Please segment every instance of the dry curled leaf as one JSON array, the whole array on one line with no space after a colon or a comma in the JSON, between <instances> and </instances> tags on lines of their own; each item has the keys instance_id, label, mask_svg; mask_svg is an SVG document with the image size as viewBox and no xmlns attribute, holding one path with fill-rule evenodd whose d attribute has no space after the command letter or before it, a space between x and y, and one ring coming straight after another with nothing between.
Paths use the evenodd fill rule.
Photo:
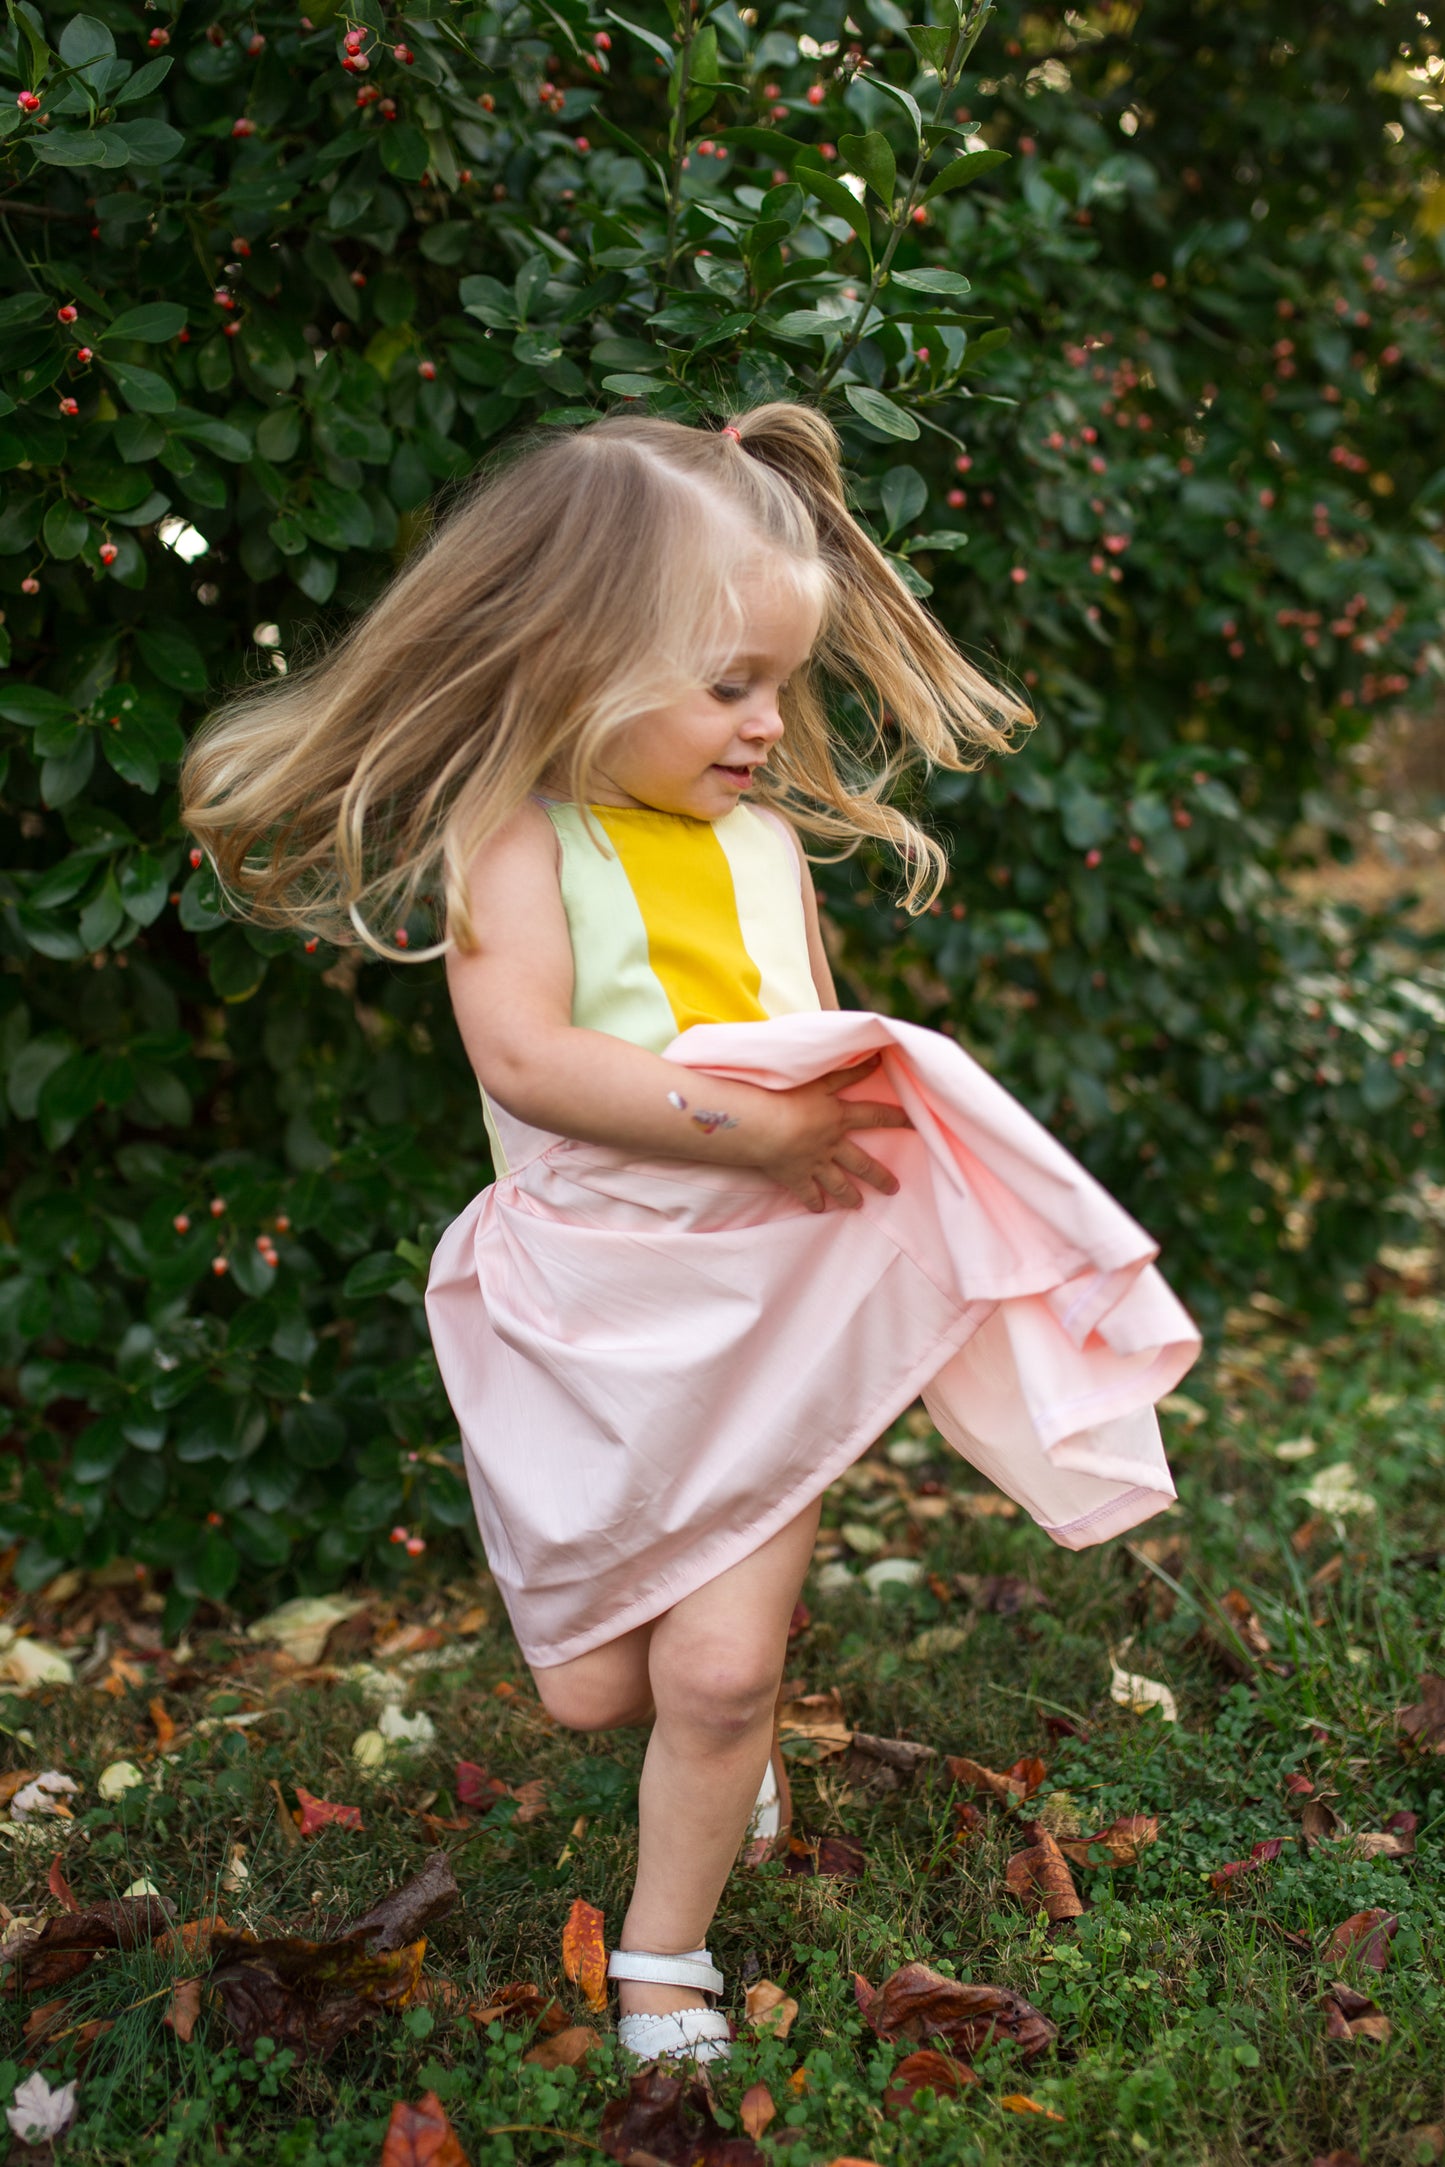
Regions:
<instances>
[{"instance_id":1,"label":"dry curled leaf","mask_svg":"<svg viewBox=\"0 0 1445 2167\"><path fill-rule=\"evenodd\" d=\"M47 1877L47 1886L50 1894L58 1900L67 1912L78 1913L81 1908L68 1883L63 1872L60 1853L55 1853Z\"/></svg>"},{"instance_id":2,"label":"dry curled leaf","mask_svg":"<svg viewBox=\"0 0 1445 2167\"><path fill-rule=\"evenodd\" d=\"M297 1825L303 1837L315 1836L321 1829L333 1825L359 1831L363 1829L362 1814L357 1806L331 1802L318 1797L299 1784L295 1786L300 1813Z\"/></svg>"},{"instance_id":3,"label":"dry curled leaf","mask_svg":"<svg viewBox=\"0 0 1445 2167\"><path fill-rule=\"evenodd\" d=\"M603 1936L604 1917L602 1912L578 1897L573 1903L563 1930L561 1946L564 1970L567 1977L579 1986L589 2007L600 2013L607 2005L606 1956Z\"/></svg>"},{"instance_id":4,"label":"dry curled leaf","mask_svg":"<svg viewBox=\"0 0 1445 2167\"><path fill-rule=\"evenodd\" d=\"M1445 1753L1445 1676L1423 1672L1418 1682L1420 1698L1417 1702L1398 1709L1396 1717L1398 1728L1413 1748L1437 1754Z\"/></svg>"},{"instance_id":5,"label":"dry curled leaf","mask_svg":"<svg viewBox=\"0 0 1445 2167\"><path fill-rule=\"evenodd\" d=\"M776 2115L777 2108L765 2083L757 2081L744 2093L739 2105L739 2117L748 2138L756 2140L760 2138Z\"/></svg>"},{"instance_id":6,"label":"dry curled leaf","mask_svg":"<svg viewBox=\"0 0 1445 2167\"><path fill-rule=\"evenodd\" d=\"M1351 1957L1363 1967L1382 1972L1386 1969L1389 1959L1390 1943L1398 1929L1399 1918L1380 1907L1372 1907L1352 1915L1332 1930L1325 1942L1322 1954L1326 1962L1337 1963Z\"/></svg>"},{"instance_id":7,"label":"dry curled leaf","mask_svg":"<svg viewBox=\"0 0 1445 2167\"><path fill-rule=\"evenodd\" d=\"M997 2036L1013 2040L1026 2059L1031 2059L1054 2042L1058 2028L1021 1996L1007 1988L948 1979L925 1963L913 1962L898 1969L875 1991L855 1975L855 1987L865 2019L881 2038L906 2039L922 2044L940 2037L962 2057L972 2057Z\"/></svg>"},{"instance_id":8,"label":"dry curled leaf","mask_svg":"<svg viewBox=\"0 0 1445 2167\"><path fill-rule=\"evenodd\" d=\"M1000 2097L996 2103L1005 2111L1023 2116L1038 2116L1053 2122L1064 2123L1068 2118L1026 2094L1012 2093Z\"/></svg>"},{"instance_id":9,"label":"dry curled leaf","mask_svg":"<svg viewBox=\"0 0 1445 2167\"><path fill-rule=\"evenodd\" d=\"M199 1919L187 1922L178 1928L157 1936L154 1945L157 1955L166 1960L171 1960L181 1954L194 1958L205 1957L209 1952L213 1933L227 1924L219 1915L208 1919Z\"/></svg>"},{"instance_id":10,"label":"dry curled leaf","mask_svg":"<svg viewBox=\"0 0 1445 2167\"><path fill-rule=\"evenodd\" d=\"M601 2045L601 2034L589 2025L575 2025L565 2027L540 2040L524 2052L522 2060L547 2071L561 2067L578 2067L592 2051Z\"/></svg>"},{"instance_id":11,"label":"dry curled leaf","mask_svg":"<svg viewBox=\"0 0 1445 2167\"><path fill-rule=\"evenodd\" d=\"M496 2020L507 2027L535 2023L544 2034L556 2033L566 2027L567 2019L561 2004L531 1982L516 1982L492 1990L466 2007L465 2013L471 2021L482 2027Z\"/></svg>"},{"instance_id":12,"label":"dry curled leaf","mask_svg":"<svg viewBox=\"0 0 1445 2167\"><path fill-rule=\"evenodd\" d=\"M745 2022L759 2030L766 2029L779 2039L786 2038L799 2012L799 2003L773 1982L761 1979L746 1989L745 2003L746 2007Z\"/></svg>"},{"instance_id":13,"label":"dry curled leaf","mask_svg":"<svg viewBox=\"0 0 1445 2167\"><path fill-rule=\"evenodd\" d=\"M850 1838L829 1836L814 1837L795 1831L782 1861L784 1873L794 1876L815 1876L857 1880L863 1876L869 1862L863 1847Z\"/></svg>"},{"instance_id":14,"label":"dry curled leaf","mask_svg":"<svg viewBox=\"0 0 1445 2167\"><path fill-rule=\"evenodd\" d=\"M487 1812L500 1798L508 1795L508 1786L503 1780L491 1774L485 1765L463 1760L455 1763L454 1790L458 1807L475 1812Z\"/></svg>"},{"instance_id":15,"label":"dry curled leaf","mask_svg":"<svg viewBox=\"0 0 1445 2167\"><path fill-rule=\"evenodd\" d=\"M2 1991L33 1993L51 1990L86 1971L98 1952L116 1949L131 1950L151 1941L168 1926L174 1913L163 1898L147 1896L112 1900L55 1918L9 1942L0 1953L0 1966L4 1966Z\"/></svg>"},{"instance_id":16,"label":"dry curled leaf","mask_svg":"<svg viewBox=\"0 0 1445 2167\"><path fill-rule=\"evenodd\" d=\"M227 1929L213 1935L209 1982L240 2045L247 2050L263 2035L277 2043L324 2059L347 2034L384 2008L403 2008L415 1994L426 1944L424 1938L397 1949L376 1949L353 1935L328 1943L287 1936L263 1937Z\"/></svg>"},{"instance_id":17,"label":"dry curled leaf","mask_svg":"<svg viewBox=\"0 0 1445 2167\"><path fill-rule=\"evenodd\" d=\"M1283 1849L1284 1839L1275 1838L1257 1842L1252 1848L1248 1858L1229 1862L1212 1872L1208 1877L1210 1889L1219 1895L1228 1896L1236 1892L1244 1876L1278 1859Z\"/></svg>"},{"instance_id":18,"label":"dry curled leaf","mask_svg":"<svg viewBox=\"0 0 1445 2167\"><path fill-rule=\"evenodd\" d=\"M202 2000L202 1981L197 1977L188 1977L176 1981L162 2021L184 2044L190 2041L201 2012Z\"/></svg>"},{"instance_id":19,"label":"dry curled leaf","mask_svg":"<svg viewBox=\"0 0 1445 2167\"><path fill-rule=\"evenodd\" d=\"M176 1735L178 1726L165 1707L160 1697L154 1697L149 1702L149 1712L156 1734L157 1751L164 1752L170 1747Z\"/></svg>"},{"instance_id":20,"label":"dry curled leaf","mask_svg":"<svg viewBox=\"0 0 1445 2167\"><path fill-rule=\"evenodd\" d=\"M852 1743L854 1734L844 1717L841 1693L836 1686L825 1691L798 1695L782 1700L777 1711L777 1722L780 1735L804 1739L814 1747L816 1759L845 1751Z\"/></svg>"},{"instance_id":21,"label":"dry curled leaf","mask_svg":"<svg viewBox=\"0 0 1445 2167\"><path fill-rule=\"evenodd\" d=\"M883 2112L892 2120L913 2106L919 2093L932 2093L940 2097L955 2095L980 2080L972 2068L952 2054L929 2048L912 2051L898 2063L891 2074L883 2095Z\"/></svg>"},{"instance_id":22,"label":"dry curled leaf","mask_svg":"<svg viewBox=\"0 0 1445 2167\"><path fill-rule=\"evenodd\" d=\"M766 2156L750 2136L728 2136L717 2124L707 2083L699 2075L665 2076L655 2064L630 2076L627 2098L612 2098L604 2109L599 2132L601 2148L615 2160L661 2162L663 2167L767 2167Z\"/></svg>"},{"instance_id":23,"label":"dry curled leaf","mask_svg":"<svg viewBox=\"0 0 1445 2167\"><path fill-rule=\"evenodd\" d=\"M1120 1815L1105 1828L1087 1837L1058 1839L1058 1849L1071 1864L1083 1867L1121 1867L1137 1865L1140 1852L1158 1841L1159 1817L1150 1815Z\"/></svg>"},{"instance_id":24,"label":"dry curled leaf","mask_svg":"<svg viewBox=\"0 0 1445 2167\"><path fill-rule=\"evenodd\" d=\"M1037 1821L1027 1824L1026 1832L1032 1839L1029 1848L1009 1858L1005 1876L1009 1890L1032 1908L1042 1907L1051 1926L1058 1926L1081 1915L1084 1907L1073 1882L1068 1865L1055 1838Z\"/></svg>"},{"instance_id":25,"label":"dry curled leaf","mask_svg":"<svg viewBox=\"0 0 1445 2167\"><path fill-rule=\"evenodd\" d=\"M1346 1840L1355 1855L1366 1858L1411 1856L1415 1850L1418 1816L1410 1811L1401 1811L1391 1816L1382 1831L1354 1831Z\"/></svg>"},{"instance_id":26,"label":"dry curled leaf","mask_svg":"<svg viewBox=\"0 0 1445 2167\"><path fill-rule=\"evenodd\" d=\"M377 2167L468 2167L467 2157L435 2091L427 2091L415 2105L395 2101Z\"/></svg>"},{"instance_id":27,"label":"dry curled leaf","mask_svg":"<svg viewBox=\"0 0 1445 2167\"><path fill-rule=\"evenodd\" d=\"M1342 1823L1332 1807L1324 1799L1312 1797L1304 1804L1300 1821L1301 1835L1307 1847L1313 1849L1324 1843L1333 1842L1341 1833Z\"/></svg>"},{"instance_id":28,"label":"dry curled leaf","mask_svg":"<svg viewBox=\"0 0 1445 2167\"><path fill-rule=\"evenodd\" d=\"M1388 2039L1391 2031L1390 2021L1368 1997L1342 1984L1335 1984L1321 1999L1320 2005L1324 2014L1326 2038L1338 2040L1367 2039L1381 2044Z\"/></svg>"},{"instance_id":29,"label":"dry curled leaf","mask_svg":"<svg viewBox=\"0 0 1445 2167\"><path fill-rule=\"evenodd\" d=\"M1019 1759L1007 1771L997 1772L967 1757L947 1756L944 1768L957 1785L1011 1806L1033 1795L1047 1775L1046 1765L1038 1758Z\"/></svg>"}]
</instances>

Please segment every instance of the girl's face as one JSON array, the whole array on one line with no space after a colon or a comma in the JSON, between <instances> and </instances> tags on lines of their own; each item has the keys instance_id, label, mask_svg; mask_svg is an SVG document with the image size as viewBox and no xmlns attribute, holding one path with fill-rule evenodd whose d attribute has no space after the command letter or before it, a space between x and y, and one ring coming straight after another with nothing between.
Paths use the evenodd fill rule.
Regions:
<instances>
[{"instance_id":1,"label":"girl's face","mask_svg":"<svg viewBox=\"0 0 1445 2167\"><path fill-rule=\"evenodd\" d=\"M748 793L754 773L785 731L778 701L790 675L806 662L820 631L821 611L787 581L772 580L760 569L742 587L743 616L738 648L719 681L638 716L607 740L595 770L593 796L598 804L656 809L712 822L724 816Z\"/></svg>"}]
</instances>

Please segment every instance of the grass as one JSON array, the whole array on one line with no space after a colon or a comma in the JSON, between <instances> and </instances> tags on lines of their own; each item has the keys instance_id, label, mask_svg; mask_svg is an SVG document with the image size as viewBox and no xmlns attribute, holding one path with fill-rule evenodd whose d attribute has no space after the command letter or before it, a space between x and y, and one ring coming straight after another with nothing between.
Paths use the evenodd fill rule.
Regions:
<instances>
[{"instance_id":1,"label":"grass","mask_svg":"<svg viewBox=\"0 0 1445 2167\"><path fill-rule=\"evenodd\" d=\"M931 1581L871 1593L815 1569L789 1669L811 1691L837 1686L850 1724L1001 1767L1038 1754L1048 1774L1023 1814L994 1811L962 1838L942 1760L883 1796L795 1739L795 1811L811 1833L851 1836L869 1860L860 1881L738 1869L709 1940L734 1990L770 1978L801 2003L787 2041L747 2035L714 2083L719 2123L735 2134L743 2091L761 2079L779 2108L761 2148L780 2167L862 2158L912 2167L1033 2161L1307 2162L1341 2148L1378 2167L1441 2157L1445 2034L1440 1926L1445 1845L1445 1756L1403 1750L1393 1714L1445 1660L1444 1304L1396 1290L1313 1347L1265 1308L1235 1313L1227 1347L1192 1374L1165 1425L1182 1501L1127 1543L1070 1557L1018 1515L979 1514L977 1483L916 1420L904 1421L830 1496L823 1548L858 1566L918 1543ZM560 1931L575 1896L621 1920L633 1861L641 1733L578 1739L548 1725L485 1578L411 1587L389 1612L451 1625L480 1602L487 1624L441 1644L445 1666L414 1677L405 1704L433 1718L435 1743L367 1778L350 1749L377 1709L356 1683L293 1680L237 1632L196 1630L189 1660L131 1658L134 1678L0 1704L10 1759L66 1770L83 1786L74 1817L0 1851L11 1911L54 1911L45 1880L54 1852L83 1903L149 1879L189 1917L325 1934L414 1871L438 1840L451 1849L464 1904L433 1933L425 1974L471 1995L530 1979L589 2021L559 1962ZM103 1958L66 1991L68 2026L111 2017L80 2068L80 2120L59 2149L77 2167L275 2162L283 2167L367 2167L379 2157L391 2101L438 2092L475 2167L603 2156L595 2147L603 2107L627 2088L610 2029L586 2069L545 2070L522 2060L533 2033L484 2027L434 2001L358 2031L325 2063L232 2046L216 2013L183 2045L161 2023L174 1967L144 1948ZM886 2119L881 2096L905 2045L883 2044L862 2023L851 1974L873 1983L911 1959L1022 1993L1059 2026L1058 2046L1026 2067L1005 2047L976 2058L977 2086ZM1134 1869L1077 1871L1089 1909L1060 1934L1006 1889L1005 1868L1034 1813L1058 1834L1095 1831L1120 1814L1157 1814L1160 1836ZM508 1802L470 1832L429 1832L420 1813L455 1818L453 1765L460 1756L546 1787L546 1812L526 1822ZM1414 1856L1362 1858L1349 1843L1306 1844L1289 1776L1306 1777L1348 1830L1379 1830L1400 1810L1419 1817ZM1328 1930L1371 1905L1400 1919L1386 1970L1361 1973L1321 1955ZM1339 1979L1361 1986L1391 2020L1388 2040L1326 2041L1317 2001ZM362 1807L366 1828L289 1841L277 1806L296 1786ZM1177 1725L1110 1701L1110 1652L1177 1695ZM1373 1508L1332 1516L1299 1495L1321 1468L1347 1463ZM1039 1587L1048 1602L1001 1616L954 1576L1010 1575ZM1220 1895L1208 1875L1277 1836L1283 1851ZM149 1780L109 1804L96 1795L101 1769L134 1759ZM72 2031L38 2058L52 2082L75 2073L85 2035ZM148 1705L157 1695L182 1730L162 1759ZM54 1632L64 1620L17 1600L9 1620ZM0 2097L29 2071L14 2043L0 2069ZM198 1733L198 1719L258 1711L258 1723ZM1004 2107L1022 2092L1061 2120ZM1282 1460L1274 1448L1306 1436L1314 1452ZM239 1843L249 1878L221 1885ZM1048 1712L1089 1735L1051 1735Z\"/></svg>"}]
</instances>

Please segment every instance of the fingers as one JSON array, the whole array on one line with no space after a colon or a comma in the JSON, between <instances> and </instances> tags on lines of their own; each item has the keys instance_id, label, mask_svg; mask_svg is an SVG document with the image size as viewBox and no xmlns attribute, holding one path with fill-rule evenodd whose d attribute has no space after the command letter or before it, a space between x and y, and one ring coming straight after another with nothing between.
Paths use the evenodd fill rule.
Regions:
<instances>
[{"instance_id":1,"label":"fingers","mask_svg":"<svg viewBox=\"0 0 1445 2167\"><path fill-rule=\"evenodd\" d=\"M885 1167L855 1146L843 1145L837 1155L837 1163L858 1179L866 1182L882 1193L890 1195L897 1193L900 1186L898 1179Z\"/></svg>"},{"instance_id":2,"label":"fingers","mask_svg":"<svg viewBox=\"0 0 1445 2167\"><path fill-rule=\"evenodd\" d=\"M835 1162L819 1171L816 1178L832 1200L847 1209L861 1208L862 1200L861 1195L844 1173L839 1163Z\"/></svg>"},{"instance_id":3,"label":"fingers","mask_svg":"<svg viewBox=\"0 0 1445 2167\"><path fill-rule=\"evenodd\" d=\"M882 1058L881 1053L875 1051L863 1060L829 1072L815 1080L831 1092L835 1092L867 1076L876 1070Z\"/></svg>"},{"instance_id":4,"label":"fingers","mask_svg":"<svg viewBox=\"0 0 1445 2167\"><path fill-rule=\"evenodd\" d=\"M839 1105L838 1114L847 1129L874 1128L913 1128L913 1122L902 1108L881 1102L864 1101L856 1102L849 1101Z\"/></svg>"}]
</instances>

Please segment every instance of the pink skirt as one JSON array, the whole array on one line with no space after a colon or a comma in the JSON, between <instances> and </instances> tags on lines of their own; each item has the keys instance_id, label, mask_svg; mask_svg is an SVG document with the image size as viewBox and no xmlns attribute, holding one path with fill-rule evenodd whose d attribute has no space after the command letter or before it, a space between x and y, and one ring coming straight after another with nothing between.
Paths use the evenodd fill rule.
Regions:
<instances>
[{"instance_id":1,"label":"pink skirt","mask_svg":"<svg viewBox=\"0 0 1445 2167\"><path fill-rule=\"evenodd\" d=\"M920 1395L944 1439L1066 1548L1106 1541L1159 1511L1175 1496L1154 1409L1197 1359L1201 1334L1154 1265L1158 1245L1036 1119L947 1036L866 1012L824 1010L749 1023L693 1026L666 1050L679 1065L771 1088L791 1087L880 1049L884 1060L850 1095L901 1103L914 1128L862 1133L860 1143L899 1178L896 1196L865 1188L862 1208L812 1214L761 1171L628 1156L532 1129L494 1110L514 1170L482 1192L445 1231L433 1256L426 1306L439 1366L459 1424L482 1542L526 1661L538 1668L570 1660L659 1615L760 1545L808 1505Z\"/></svg>"}]
</instances>

